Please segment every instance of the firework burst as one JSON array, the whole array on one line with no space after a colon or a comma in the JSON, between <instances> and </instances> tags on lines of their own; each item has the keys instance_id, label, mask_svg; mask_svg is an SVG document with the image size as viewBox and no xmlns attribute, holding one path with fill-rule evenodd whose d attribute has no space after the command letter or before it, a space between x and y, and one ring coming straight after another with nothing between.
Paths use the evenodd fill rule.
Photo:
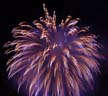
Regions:
<instances>
[{"instance_id":1,"label":"firework burst","mask_svg":"<svg viewBox=\"0 0 108 96\"><path fill-rule=\"evenodd\" d=\"M12 52L15 54L8 60L7 64L8 68L7 69L9 78L15 77L18 73L19 74L17 79L18 85L18 91L22 86L24 84L26 85L26 89L29 90L29 96L40 96L39 93L42 96L80 96L80 91L82 90L86 90L87 86L92 87L94 81L93 78L93 73L95 73L99 72L99 64L97 60L101 57L98 51L100 47L97 43L96 39L97 37L89 31L88 27L83 27L81 28L77 26L77 25L79 18L74 19L73 20L71 16L67 16L66 20L61 20L60 24L56 26L56 16L54 11L52 17L50 16L48 11L44 4L43 3L43 7L45 14L45 18L40 16L40 20L34 20L32 24L28 24L27 22L23 22L18 25L18 27L14 28L12 31L13 36L15 40L11 42L7 42L4 46L5 47L9 47L9 50L6 51L6 55Z\"/></svg>"}]
</instances>

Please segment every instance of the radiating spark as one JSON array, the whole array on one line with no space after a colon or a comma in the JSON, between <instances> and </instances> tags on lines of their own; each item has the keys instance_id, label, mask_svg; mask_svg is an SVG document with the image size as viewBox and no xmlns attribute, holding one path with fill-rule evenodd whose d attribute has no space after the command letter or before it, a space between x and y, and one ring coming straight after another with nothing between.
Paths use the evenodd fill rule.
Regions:
<instances>
[{"instance_id":1,"label":"radiating spark","mask_svg":"<svg viewBox=\"0 0 108 96\"><path fill-rule=\"evenodd\" d=\"M17 27L12 30L13 38L14 36L15 40L11 42L7 42L4 46L5 47L10 47L10 49L6 51L6 54L14 53L14 55L9 59L7 63L9 74L8 73L9 78L15 77L18 73L19 78L17 78L18 84L19 85L18 90L26 83L26 89L30 91L29 92L28 96L39 96L39 95L41 91L42 96L80 96L81 89L82 91L86 90L86 88L84 82L87 82L88 85L91 89L93 84L94 80L93 74L95 74L99 72L99 64L97 60L103 57L99 54L98 49L101 48L98 44L96 40L96 36L89 31L88 27L83 27L81 28L76 25L78 23L79 19L79 18L74 19L73 20L71 16L67 16L66 20L61 20L61 24L60 25L56 25L56 18L55 11L53 12L53 16L51 17L47 9L43 3L43 9L45 13L45 19L44 17L40 17L40 21L36 20L33 21L34 26L30 25L26 22L21 22Z\"/></svg>"}]
</instances>

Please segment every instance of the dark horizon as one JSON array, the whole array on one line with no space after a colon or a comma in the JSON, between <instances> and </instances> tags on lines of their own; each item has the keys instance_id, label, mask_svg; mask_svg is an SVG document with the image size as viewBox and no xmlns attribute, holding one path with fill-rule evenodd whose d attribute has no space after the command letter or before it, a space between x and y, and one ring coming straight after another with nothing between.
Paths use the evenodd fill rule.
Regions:
<instances>
[{"instance_id":1,"label":"dark horizon","mask_svg":"<svg viewBox=\"0 0 108 96\"><path fill-rule=\"evenodd\" d=\"M107 38L108 32L108 10L107 1L103 0L87 0L89 1L85 0L81 1L82 0L45 0L12 0L8 1L4 0L1 0L0 5L0 40L1 49L0 54L1 52L0 61L0 96L22 96L21 93L18 94L16 89L13 84L12 86L12 81L7 79L9 78L8 77L6 71L6 62L8 58L4 54L5 49L2 47L4 43L5 43L10 40L12 40L11 31L13 28L17 26L20 22L25 21L32 23L32 21L38 19L39 21L39 17L44 16L43 7L43 3L45 3L47 8L48 8L50 14L52 15L54 10L55 11L56 11L57 20L58 24L61 20L66 18L66 16L70 15L74 18L79 18L81 19L79 23L79 25L84 26L89 26L91 27L90 30L99 37L98 40L98 41L106 48L102 50L102 52L105 56L106 57L106 61L101 61L100 65L101 69L100 67L102 73L101 74L99 77L99 84L97 90L95 91L95 95L91 95L94 96L108 96L108 68L108 59L107 61L108 55L108 50L107 52L108 44L108 36Z\"/></svg>"}]
</instances>

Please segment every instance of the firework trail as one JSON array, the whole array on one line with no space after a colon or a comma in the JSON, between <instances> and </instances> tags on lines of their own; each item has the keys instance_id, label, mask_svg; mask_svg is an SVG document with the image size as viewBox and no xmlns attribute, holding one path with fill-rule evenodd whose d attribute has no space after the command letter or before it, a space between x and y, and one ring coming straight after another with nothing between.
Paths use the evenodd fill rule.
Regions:
<instances>
[{"instance_id":1,"label":"firework trail","mask_svg":"<svg viewBox=\"0 0 108 96\"><path fill-rule=\"evenodd\" d=\"M44 4L43 3L43 7L45 14L45 19L44 17L40 17L40 21L36 20L31 24L24 22L20 23L17 27L13 29L12 33L15 40L11 42L7 42L4 46L5 47L9 47L9 48L6 52L6 54L14 53L14 55L8 60L7 64L8 68L7 69L9 78L15 77L17 74L18 76L17 80L18 84L18 91L24 84L26 85L25 89L27 89L29 93L29 96L80 96L80 94L81 90L85 91L88 86L91 90L93 87L93 74L97 74L98 71L99 73L99 64L97 60L101 58L100 53L99 55L98 49L101 47L97 43L96 39L97 37L89 31L88 27L83 27L81 28L77 26L77 25L79 18L74 19L73 20L71 16L67 16L66 20L61 20L60 24L56 26L56 16L54 11L52 17L50 16L48 11Z\"/></svg>"}]
</instances>

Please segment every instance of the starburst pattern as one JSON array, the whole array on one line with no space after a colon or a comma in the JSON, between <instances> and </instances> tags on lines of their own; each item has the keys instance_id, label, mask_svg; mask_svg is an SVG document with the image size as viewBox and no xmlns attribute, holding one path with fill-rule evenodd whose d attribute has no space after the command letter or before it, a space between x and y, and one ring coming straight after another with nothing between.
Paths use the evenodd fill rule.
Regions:
<instances>
[{"instance_id":1,"label":"starburst pattern","mask_svg":"<svg viewBox=\"0 0 108 96\"><path fill-rule=\"evenodd\" d=\"M6 55L12 52L15 54L8 60L7 64L8 68L7 69L9 78L15 77L15 75L19 74L17 80L19 86L18 87L18 91L24 83L29 91L29 96L39 96L39 94L43 94L40 96L80 96L80 91L82 90L86 90L87 87L85 85L89 86L91 89L94 81L93 78L93 73L95 73L99 72L99 64L97 60L101 58L100 54L99 54L98 50L101 46L97 44L96 38L97 38L94 34L90 33L89 28L87 27L78 27L77 24L79 20L79 18L74 19L73 20L71 16L67 16L66 20L61 20L61 24L60 24L56 26L56 17L55 12L54 10L52 18L51 16L50 16L48 11L44 4L43 3L43 7L45 14L45 18L40 16L40 20L34 20L32 24L30 24L26 22L21 22L17 27L12 30L13 38L14 36L15 40L11 42L7 42L4 46L5 47L9 47L9 50L6 51Z\"/></svg>"}]
</instances>

